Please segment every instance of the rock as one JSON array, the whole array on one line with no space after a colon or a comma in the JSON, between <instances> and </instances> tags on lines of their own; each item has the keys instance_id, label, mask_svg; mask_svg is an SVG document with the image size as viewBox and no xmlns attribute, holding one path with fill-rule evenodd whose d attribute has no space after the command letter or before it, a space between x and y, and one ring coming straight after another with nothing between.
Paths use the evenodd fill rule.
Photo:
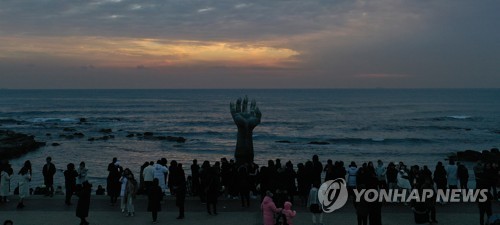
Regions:
<instances>
[{"instance_id":1,"label":"rock","mask_svg":"<svg viewBox=\"0 0 500 225\"><path fill-rule=\"evenodd\" d=\"M79 122L82 123L88 122L87 121L87 119L85 118L79 118Z\"/></svg>"},{"instance_id":2,"label":"rock","mask_svg":"<svg viewBox=\"0 0 500 225\"><path fill-rule=\"evenodd\" d=\"M498 148L493 148L489 151L492 153L496 154L500 154L500 152Z\"/></svg>"},{"instance_id":3,"label":"rock","mask_svg":"<svg viewBox=\"0 0 500 225\"><path fill-rule=\"evenodd\" d=\"M133 134L128 134L126 137L130 138L136 136Z\"/></svg>"},{"instance_id":4,"label":"rock","mask_svg":"<svg viewBox=\"0 0 500 225\"><path fill-rule=\"evenodd\" d=\"M167 140L172 141L174 141L178 143L185 143L186 141L187 140L183 137L177 137L167 136Z\"/></svg>"},{"instance_id":5,"label":"rock","mask_svg":"<svg viewBox=\"0 0 500 225\"><path fill-rule=\"evenodd\" d=\"M45 142L39 142L34 139L34 136L26 135L27 134L17 133L12 131L0 130L0 158L5 159L13 158L18 157L30 151L36 150L40 147L45 145Z\"/></svg>"},{"instance_id":6,"label":"rock","mask_svg":"<svg viewBox=\"0 0 500 225\"><path fill-rule=\"evenodd\" d=\"M73 139L75 137L72 135L68 135L67 134L66 139Z\"/></svg>"},{"instance_id":7,"label":"rock","mask_svg":"<svg viewBox=\"0 0 500 225\"><path fill-rule=\"evenodd\" d=\"M460 161L477 161L481 159L482 157L482 153L477 151L471 150L464 150L466 151L461 151L457 152L457 159Z\"/></svg>"},{"instance_id":8,"label":"rock","mask_svg":"<svg viewBox=\"0 0 500 225\"><path fill-rule=\"evenodd\" d=\"M80 138L84 137L85 135L83 133L77 132L78 133L74 133L73 136Z\"/></svg>"},{"instance_id":9,"label":"rock","mask_svg":"<svg viewBox=\"0 0 500 225\"><path fill-rule=\"evenodd\" d=\"M144 136L152 136L155 135L151 132L146 132L145 131Z\"/></svg>"},{"instance_id":10,"label":"rock","mask_svg":"<svg viewBox=\"0 0 500 225\"><path fill-rule=\"evenodd\" d=\"M141 133L137 133L136 136L139 136L137 137L142 136L144 135Z\"/></svg>"},{"instance_id":11,"label":"rock","mask_svg":"<svg viewBox=\"0 0 500 225\"><path fill-rule=\"evenodd\" d=\"M159 140L164 140L173 142L184 143L186 142L186 139L183 137L168 136L164 137L166 136L159 136L155 138Z\"/></svg>"},{"instance_id":12,"label":"rock","mask_svg":"<svg viewBox=\"0 0 500 225\"><path fill-rule=\"evenodd\" d=\"M60 146L60 144L58 143L52 143L51 146Z\"/></svg>"},{"instance_id":13,"label":"rock","mask_svg":"<svg viewBox=\"0 0 500 225\"><path fill-rule=\"evenodd\" d=\"M46 133L46 136L51 136L51 133Z\"/></svg>"},{"instance_id":14,"label":"rock","mask_svg":"<svg viewBox=\"0 0 500 225\"><path fill-rule=\"evenodd\" d=\"M309 142L308 144L321 145L326 145L331 144L329 142L319 141L311 141L313 142Z\"/></svg>"},{"instance_id":15,"label":"rock","mask_svg":"<svg viewBox=\"0 0 500 225\"><path fill-rule=\"evenodd\" d=\"M69 132L73 132L77 130L73 128L64 128L63 131Z\"/></svg>"},{"instance_id":16,"label":"rock","mask_svg":"<svg viewBox=\"0 0 500 225\"><path fill-rule=\"evenodd\" d=\"M291 141L285 140L279 140L274 142L278 143L291 143Z\"/></svg>"},{"instance_id":17,"label":"rock","mask_svg":"<svg viewBox=\"0 0 500 225\"><path fill-rule=\"evenodd\" d=\"M113 135L105 135L101 137L92 137L87 140L89 141L93 141L106 140L113 139L116 137Z\"/></svg>"},{"instance_id":18,"label":"rock","mask_svg":"<svg viewBox=\"0 0 500 225\"><path fill-rule=\"evenodd\" d=\"M99 132L104 133L112 133L112 129L108 128L103 128L102 130L101 128Z\"/></svg>"}]
</instances>

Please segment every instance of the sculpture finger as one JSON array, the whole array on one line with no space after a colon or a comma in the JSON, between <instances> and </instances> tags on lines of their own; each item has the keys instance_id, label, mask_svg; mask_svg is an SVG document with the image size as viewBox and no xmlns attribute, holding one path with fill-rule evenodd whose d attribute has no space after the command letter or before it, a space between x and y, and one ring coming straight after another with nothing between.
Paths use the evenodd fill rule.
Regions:
<instances>
[{"instance_id":1,"label":"sculpture finger","mask_svg":"<svg viewBox=\"0 0 500 225\"><path fill-rule=\"evenodd\" d=\"M255 111L256 104L256 100L254 98L251 102L250 109L250 111Z\"/></svg>"},{"instance_id":2,"label":"sculpture finger","mask_svg":"<svg viewBox=\"0 0 500 225\"><path fill-rule=\"evenodd\" d=\"M242 100L243 99L239 98L238 99L236 102L236 113L242 112L241 111L241 106Z\"/></svg>"},{"instance_id":3,"label":"sculpture finger","mask_svg":"<svg viewBox=\"0 0 500 225\"><path fill-rule=\"evenodd\" d=\"M232 102L230 102L230 110L232 117L233 115L233 118L236 113L236 108L234 103Z\"/></svg>"},{"instance_id":4,"label":"sculpture finger","mask_svg":"<svg viewBox=\"0 0 500 225\"><path fill-rule=\"evenodd\" d=\"M249 111L247 111L248 105L248 98L246 95L243 100L242 106L242 110L241 111L245 113Z\"/></svg>"},{"instance_id":5,"label":"sculpture finger","mask_svg":"<svg viewBox=\"0 0 500 225\"><path fill-rule=\"evenodd\" d=\"M262 115L262 114L258 107L256 107L255 110L255 115L259 123L260 123L260 122Z\"/></svg>"}]
</instances>

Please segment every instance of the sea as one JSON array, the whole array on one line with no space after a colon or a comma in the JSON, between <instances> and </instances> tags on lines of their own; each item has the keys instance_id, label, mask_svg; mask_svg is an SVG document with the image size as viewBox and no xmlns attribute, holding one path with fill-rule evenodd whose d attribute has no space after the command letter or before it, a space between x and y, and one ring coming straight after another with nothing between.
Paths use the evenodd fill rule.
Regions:
<instances>
[{"instance_id":1,"label":"sea","mask_svg":"<svg viewBox=\"0 0 500 225\"><path fill-rule=\"evenodd\" d=\"M500 89L277 89L171 90L17 90L1 89L0 94L0 129L9 130L34 135L36 140L46 142L46 146L10 161L16 174L26 159L33 163L33 175L32 186L42 185L43 179L41 172L46 157L50 155L59 171L56 175L56 185L64 185L63 171L69 162L77 165L84 160L89 170L90 181L96 184L106 184L107 168L113 157L117 157L124 168L130 168L136 175L144 162L165 158L183 163L188 175L192 160L215 162L224 157L230 159L234 158L237 130L230 115L229 104L244 96L255 100L262 114L261 124L254 129L254 147L256 164L265 165L269 159L279 159L283 162L290 160L294 165L311 159L316 154L324 164L328 160L361 163L380 159L386 163L401 161L408 165L426 165L433 169L438 161L445 162L449 154L465 150L485 150L500 146ZM156 136L181 136L187 139L185 143L126 136L150 131ZM90 141L89 138L98 138L105 135L114 135L111 139ZM75 133L83 133L84 137L66 137ZM102 133L100 129L112 129L110 134ZM319 141L323 144L311 144Z\"/></svg>"}]
</instances>

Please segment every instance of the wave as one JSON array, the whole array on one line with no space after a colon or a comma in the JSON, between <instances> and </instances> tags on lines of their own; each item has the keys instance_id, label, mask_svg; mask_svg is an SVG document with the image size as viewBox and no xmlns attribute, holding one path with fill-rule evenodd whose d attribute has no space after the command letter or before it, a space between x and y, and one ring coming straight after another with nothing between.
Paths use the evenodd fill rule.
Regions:
<instances>
[{"instance_id":1,"label":"wave","mask_svg":"<svg viewBox=\"0 0 500 225\"><path fill-rule=\"evenodd\" d=\"M465 115L451 115L447 116L431 117L417 118L411 119L414 121L455 121L459 120L464 121L477 121L481 119L480 117L476 117Z\"/></svg>"},{"instance_id":2,"label":"wave","mask_svg":"<svg viewBox=\"0 0 500 225\"><path fill-rule=\"evenodd\" d=\"M335 138L331 139L326 140L334 144L406 144L404 143L413 144L418 144L433 143L434 141L429 139L413 138L401 138L403 139L391 138L387 139L383 138Z\"/></svg>"},{"instance_id":3,"label":"wave","mask_svg":"<svg viewBox=\"0 0 500 225\"><path fill-rule=\"evenodd\" d=\"M27 122L38 123L50 123L59 122L68 123L79 122L79 119L73 118L35 118L26 120Z\"/></svg>"},{"instance_id":4,"label":"wave","mask_svg":"<svg viewBox=\"0 0 500 225\"><path fill-rule=\"evenodd\" d=\"M259 137L254 136L254 139L263 139L272 140L276 143L291 144L319 144L323 145L330 144L339 144L343 145L348 144L355 145L353 144L366 145L375 145L379 144L383 145L398 144L423 144L434 143L440 140L425 139L421 138L383 138L379 137L369 138L337 138L323 139L315 138L293 137L281 137L271 136Z\"/></svg>"},{"instance_id":5,"label":"wave","mask_svg":"<svg viewBox=\"0 0 500 225\"><path fill-rule=\"evenodd\" d=\"M447 118L455 119L459 119L460 120L472 118L471 116L461 115L454 115L452 116L447 116Z\"/></svg>"},{"instance_id":6,"label":"wave","mask_svg":"<svg viewBox=\"0 0 500 225\"><path fill-rule=\"evenodd\" d=\"M0 124L15 124L23 122L24 121L15 120L17 119L5 118L0 118Z\"/></svg>"}]
</instances>

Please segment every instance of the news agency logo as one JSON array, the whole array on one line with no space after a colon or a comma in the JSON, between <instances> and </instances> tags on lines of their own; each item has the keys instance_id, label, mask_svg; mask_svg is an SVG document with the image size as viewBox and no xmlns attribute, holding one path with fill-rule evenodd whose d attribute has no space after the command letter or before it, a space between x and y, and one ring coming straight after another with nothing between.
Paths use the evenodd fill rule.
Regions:
<instances>
[{"instance_id":1,"label":"news agency logo","mask_svg":"<svg viewBox=\"0 0 500 225\"><path fill-rule=\"evenodd\" d=\"M318 194L318 198L324 212L329 213L341 208L345 205L348 199L348 193L345 180L341 178L336 179L328 181L322 184L319 189Z\"/></svg>"},{"instance_id":2,"label":"news agency logo","mask_svg":"<svg viewBox=\"0 0 500 225\"><path fill-rule=\"evenodd\" d=\"M432 189L391 189L387 190L383 189L353 189L355 203L356 202L366 201L367 202L386 202L390 203L401 202L407 203L416 202L425 202L434 197L436 202L447 202L451 203L462 202L486 202L490 195L488 189L438 189L437 191L431 188ZM327 181L320 186L318 193L318 198L322 208L323 212L330 213L344 206L349 198L345 180L339 177L338 179Z\"/></svg>"}]
</instances>

